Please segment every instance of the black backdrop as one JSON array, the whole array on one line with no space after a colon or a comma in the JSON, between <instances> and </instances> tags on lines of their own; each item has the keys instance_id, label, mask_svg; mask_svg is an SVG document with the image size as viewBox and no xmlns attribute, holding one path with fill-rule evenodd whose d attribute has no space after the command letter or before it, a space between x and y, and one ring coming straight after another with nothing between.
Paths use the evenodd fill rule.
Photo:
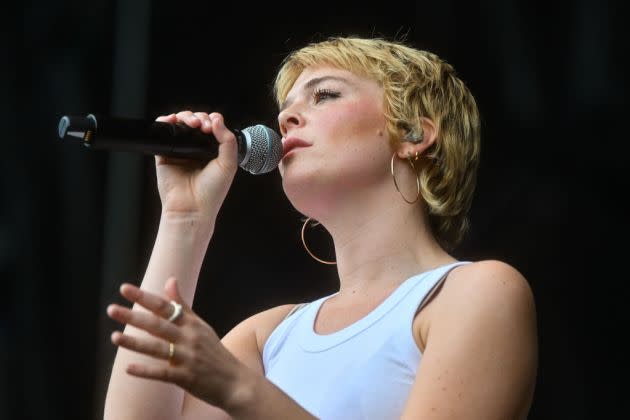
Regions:
<instances>
[{"instance_id":1,"label":"black backdrop","mask_svg":"<svg viewBox=\"0 0 630 420\"><path fill-rule=\"evenodd\" d=\"M115 325L104 317L106 304L120 300L116 291L121 281L140 282L157 228L159 208L152 157L92 151L56 139L56 124L61 115L95 113L148 118L182 109L222 111L229 126L238 128L257 122L276 125L270 84L281 60L290 50L331 35L378 35L399 39L435 52L453 64L478 100L483 119L483 145L477 197L473 203L471 236L454 252L459 259L497 258L512 264L529 279L537 301L540 338L540 368L531 419L602 418L627 405L614 382L621 357L615 350L615 321L622 318L621 280L614 271L622 248L611 241L622 236L624 209L613 198L623 187L618 171L623 168L625 68L620 66L626 25L619 5L604 1L546 2L507 0L475 2L397 2L389 7L360 4L219 5L214 2L181 3L141 0L133 2L34 0L28 6L6 5L3 30L0 112L3 118L0 195L0 268L3 282L0 315L0 418L99 418L114 352L108 337ZM282 194L277 172L257 178L240 171L225 204L201 274L195 309L222 335L246 316L276 304L309 300L335 290L335 273L306 256L299 239L300 217ZM601 396L613 397L614 405L597 402Z\"/></svg>"}]
</instances>

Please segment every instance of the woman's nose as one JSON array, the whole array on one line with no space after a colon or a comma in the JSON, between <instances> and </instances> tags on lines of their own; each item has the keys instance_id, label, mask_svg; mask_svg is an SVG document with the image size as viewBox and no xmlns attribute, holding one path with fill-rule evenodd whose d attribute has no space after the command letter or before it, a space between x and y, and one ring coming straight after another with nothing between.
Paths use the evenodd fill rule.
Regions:
<instances>
[{"instance_id":1,"label":"woman's nose","mask_svg":"<svg viewBox=\"0 0 630 420\"><path fill-rule=\"evenodd\" d=\"M304 124L304 119L302 115L294 108L287 108L280 112L278 117L279 125L282 137L285 137L289 130L292 128L298 127Z\"/></svg>"}]
</instances>

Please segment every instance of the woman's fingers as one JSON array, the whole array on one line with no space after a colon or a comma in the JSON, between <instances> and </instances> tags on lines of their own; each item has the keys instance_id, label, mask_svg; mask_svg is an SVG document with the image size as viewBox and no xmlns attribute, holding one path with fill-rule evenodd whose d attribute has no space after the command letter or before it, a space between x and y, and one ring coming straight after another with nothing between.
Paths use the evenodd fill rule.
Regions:
<instances>
[{"instance_id":1,"label":"woman's fingers","mask_svg":"<svg viewBox=\"0 0 630 420\"><path fill-rule=\"evenodd\" d=\"M124 334L119 331L112 332L111 339L112 343L118 346L159 359L172 361L173 363L177 363L181 355L174 353L170 359L170 346L169 342L163 340L143 338L135 337L130 335Z\"/></svg>"},{"instance_id":2,"label":"woman's fingers","mask_svg":"<svg viewBox=\"0 0 630 420\"><path fill-rule=\"evenodd\" d=\"M165 116L160 116L156 118L156 121L173 123L182 122L194 128L198 128L205 133L212 133L212 121L207 113L203 112L194 112L187 110Z\"/></svg>"},{"instance_id":3,"label":"woman's fingers","mask_svg":"<svg viewBox=\"0 0 630 420\"><path fill-rule=\"evenodd\" d=\"M184 123L191 127L196 128L200 128L202 125L202 121L191 111L186 110L188 111L183 111L176 114L177 118L179 121Z\"/></svg>"},{"instance_id":4,"label":"woman's fingers","mask_svg":"<svg viewBox=\"0 0 630 420\"><path fill-rule=\"evenodd\" d=\"M191 127L195 128L199 128L202 132L207 133L212 133L212 121L208 113L202 112L183 111L176 114L177 120L183 122Z\"/></svg>"},{"instance_id":5,"label":"woman's fingers","mask_svg":"<svg viewBox=\"0 0 630 420\"><path fill-rule=\"evenodd\" d=\"M126 368L127 373L138 377L163 381L180 385L186 383L188 376L183 369L179 369L168 366L149 366L137 364L131 364Z\"/></svg>"},{"instance_id":6,"label":"woman's fingers","mask_svg":"<svg viewBox=\"0 0 630 420\"><path fill-rule=\"evenodd\" d=\"M125 282L120 288L121 295L131 302L136 303L163 318L167 319L173 315L175 308L169 301L158 295L143 290L134 285ZM179 302L183 307L184 312L189 310L188 306L180 302Z\"/></svg>"},{"instance_id":7,"label":"woman's fingers","mask_svg":"<svg viewBox=\"0 0 630 420\"><path fill-rule=\"evenodd\" d=\"M212 121L208 113L202 112L195 112L194 115L201 123L200 128L203 132L208 134L212 132Z\"/></svg>"},{"instance_id":8,"label":"woman's fingers","mask_svg":"<svg viewBox=\"0 0 630 420\"><path fill-rule=\"evenodd\" d=\"M225 126L223 116L216 112L209 115L212 120L212 129L215 137L219 143L219 153L217 159L217 161L224 170L226 174L233 176L237 168L237 144L235 134Z\"/></svg>"},{"instance_id":9,"label":"woman's fingers","mask_svg":"<svg viewBox=\"0 0 630 420\"><path fill-rule=\"evenodd\" d=\"M223 116L220 113L214 112L208 115L208 117L211 121L216 139L217 139L220 144L230 143L235 141L235 136L233 132L228 129L225 125Z\"/></svg>"},{"instance_id":10,"label":"woman's fingers","mask_svg":"<svg viewBox=\"0 0 630 420\"><path fill-rule=\"evenodd\" d=\"M237 147L234 133L225 126L222 114L215 112L209 114L205 112L194 112L186 110L165 116L160 116L155 120L172 123L184 123L193 128L197 128L204 133L209 134L213 133L220 146L219 149L219 161L222 166L229 171L235 170L236 164Z\"/></svg>"},{"instance_id":11,"label":"woman's fingers","mask_svg":"<svg viewBox=\"0 0 630 420\"><path fill-rule=\"evenodd\" d=\"M156 118L156 121L173 123L174 122L178 121L175 113L164 116L160 116Z\"/></svg>"},{"instance_id":12,"label":"woman's fingers","mask_svg":"<svg viewBox=\"0 0 630 420\"><path fill-rule=\"evenodd\" d=\"M134 310L115 304L111 304L107 309L108 316L113 319L123 324L127 324L143 330L154 336L162 338L169 341L177 341L180 337L180 332L177 326L171 322L164 319L153 314L141 311Z\"/></svg>"}]
</instances>

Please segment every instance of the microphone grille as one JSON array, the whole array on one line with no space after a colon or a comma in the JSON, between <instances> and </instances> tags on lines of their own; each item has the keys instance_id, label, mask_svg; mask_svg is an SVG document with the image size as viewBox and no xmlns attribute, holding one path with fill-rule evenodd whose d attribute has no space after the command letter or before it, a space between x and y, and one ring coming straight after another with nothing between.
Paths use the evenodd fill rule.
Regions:
<instances>
[{"instance_id":1,"label":"microphone grille","mask_svg":"<svg viewBox=\"0 0 630 420\"><path fill-rule=\"evenodd\" d=\"M241 131L248 133L251 139L251 146L249 160L241 167L253 174L260 174L269 172L277 167L282 157L282 144L280 135L270 128L260 124L248 127Z\"/></svg>"}]
</instances>

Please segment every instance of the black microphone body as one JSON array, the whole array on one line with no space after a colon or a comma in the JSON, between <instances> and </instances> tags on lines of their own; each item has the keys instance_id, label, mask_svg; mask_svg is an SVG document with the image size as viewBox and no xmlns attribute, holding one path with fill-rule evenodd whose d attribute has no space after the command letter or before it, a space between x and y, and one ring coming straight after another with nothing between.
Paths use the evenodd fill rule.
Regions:
<instances>
[{"instance_id":1,"label":"black microphone body","mask_svg":"<svg viewBox=\"0 0 630 420\"><path fill-rule=\"evenodd\" d=\"M218 153L218 143L214 137L182 123L172 123L135 119L90 115L84 116L63 116L59 123L58 130L60 139L71 137L83 140L85 146L97 150L127 151L148 154L207 161L216 157ZM237 140L239 166L253 174L266 173L276 168L282 156L282 147L280 136L273 130L262 125L257 125L240 130L231 129Z\"/></svg>"}]
</instances>

